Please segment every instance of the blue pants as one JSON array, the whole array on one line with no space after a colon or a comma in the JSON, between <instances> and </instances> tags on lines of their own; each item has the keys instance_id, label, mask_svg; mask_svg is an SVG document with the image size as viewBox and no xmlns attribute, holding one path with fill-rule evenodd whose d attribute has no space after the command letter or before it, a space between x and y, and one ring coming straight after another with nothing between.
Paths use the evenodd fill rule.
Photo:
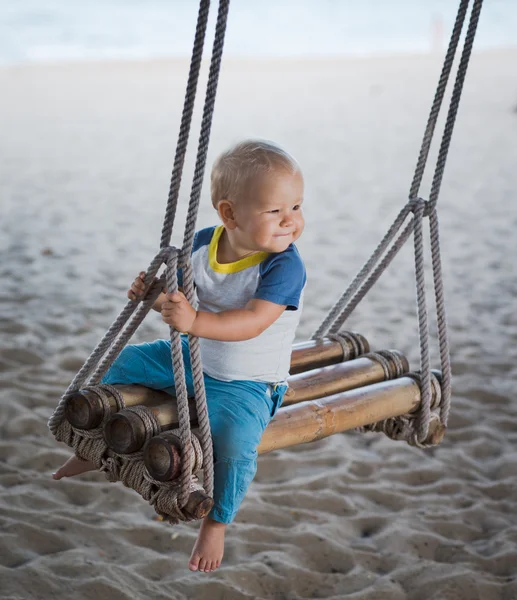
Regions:
<instances>
[{"instance_id":1,"label":"blue pants","mask_svg":"<svg viewBox=\"0 0 517 600\"><path fill-rule=\"evenodd\" d=\"M226 382L218 380L205 374L204 378L206 390L207 404L214 448L214 506L210 514L214 520L229 524L234 518L256 472L257 462L257 448L266 427L282 402L287 385L250 381L236 381ZM157 340L151 343L126 346L104 377L102 383L115 384L139 384L175 395L174 378L172 367L170 340ZM194 395L193 381L187 335L182 337L182 343L188 393Z\"/></svg>"}]
</instances>

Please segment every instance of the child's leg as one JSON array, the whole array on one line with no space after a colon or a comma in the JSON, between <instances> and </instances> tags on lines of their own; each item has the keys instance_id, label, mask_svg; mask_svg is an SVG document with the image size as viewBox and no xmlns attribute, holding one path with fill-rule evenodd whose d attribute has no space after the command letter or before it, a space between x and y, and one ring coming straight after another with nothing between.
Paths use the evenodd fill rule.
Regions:
<instances>
[{"instance_id":1,"label":"child's leg","mask_svg":"<svg viewBox=\"0 0 517 600\"><path fill-rule=\"evenodd\" d=\"M111 366L102 380L102 383L114 385L138 384L154 389L163 390L175 396L174 377L172 365L170 340L160 339L153 342L126 346ZM187 336L182 336L182 348L188 392L191 396L194 392Z\"/></svg>"},{"instance_id":2,"label":"child's leg","mask_svg":"<svg viewBox=\"0 0 517 600\"><path fill-rule=\"evenodd\" d=\"M223 382L205 376L209 414L214 448L214 508L203 523L189 562L190 570L212 571L219 566L223 555L225 526L233 520L256 472L257 448L264 430L281 403L287 386L279 386L276 390L264 383L243 381Z\"/></svg>"},{"instance_id":3,"label":"child's leg","mask_svg":"<svg viewBox=\"0 0 517 600\"><path fill-rule=\"evenodd\" d=\"M139 384L155 389L163 390L173 395L175 393L170 344L170 340L157 340L153 342L136 345L129 345L124 348L103 378L102 383L113 384ZM84 461L72 455L52 476L56 481L62 478L77 475L95 469L95 465L90 461ZM187 335L182 336L182 346L188 393L194 394Z\"/></svg>"}]
</instances>

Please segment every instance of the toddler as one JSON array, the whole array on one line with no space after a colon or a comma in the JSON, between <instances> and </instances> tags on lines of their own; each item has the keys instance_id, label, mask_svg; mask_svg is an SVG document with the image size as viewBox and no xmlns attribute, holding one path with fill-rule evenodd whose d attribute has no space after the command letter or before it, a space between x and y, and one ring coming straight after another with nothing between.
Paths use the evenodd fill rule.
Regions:
<instances>
[{"instance_id":1,"label":"toddler","mask_svg":"<svg viewBox=\"0 0 517 600\"><path fill-rule=\"evenodd\" d=\"M194 240L192 262L198 302L196 310L181 293L159 295L153 308L161 313L164 322L182 332L199 336L205 379L207 403L214 447L214 508L203 521L189 561L189 569L209 572L219 567L223 556L225 528L234 518L256 472L257 448L266 427L280 405L287 388L291 349L300 315L306 278L304 264L294 244L305 228L302 208L304 184L299 165L288 153L272 142L247 139L217 157L211 175L211 198L222 224L197 231ZM151 343L127 346L112 365L102 382L112 384L138 384L175 394L169 340L157 340ZM94 465L72 457L53 476L58 479L92 469ZM194 395L187 336L182 336L188 393ZM131 286L127 296L134 300L142 295L144 273L140 273Z\"/></svg>"}]
</instances>

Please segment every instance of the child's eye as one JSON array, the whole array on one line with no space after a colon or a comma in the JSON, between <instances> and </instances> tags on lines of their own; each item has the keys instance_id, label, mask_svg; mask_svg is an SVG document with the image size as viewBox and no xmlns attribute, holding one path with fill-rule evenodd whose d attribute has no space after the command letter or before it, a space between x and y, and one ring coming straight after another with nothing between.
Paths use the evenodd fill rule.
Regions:
<instances>
[{"instance_id":1,"label":"child's eye","mask_svg":"<svg viewBox=\"0 0 517 600\"><path fill-rule=\"evenodd\" d=\"M279 209L275 209L268 211L268 212L272 214L279 213Z\"/></svg>"},{"instance_id":2,"label":"child's eye","mask_svg":"<svg viewBox=\"0 0 517 600\"><path fill-rule=\"evenodd\" d=\"M299 205L295 205L293 208L293 210L298 210L302 207Z\"/></svg>"}]
</instances>

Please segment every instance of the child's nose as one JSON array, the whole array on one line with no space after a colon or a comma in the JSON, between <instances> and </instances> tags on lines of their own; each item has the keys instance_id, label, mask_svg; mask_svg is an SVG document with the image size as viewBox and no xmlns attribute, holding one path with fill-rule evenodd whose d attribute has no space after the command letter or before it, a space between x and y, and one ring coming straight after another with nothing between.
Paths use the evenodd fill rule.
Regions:
<instances>
[{"instance_id":1,"label":"child's nose","mask_svg":"<svg viewBox=\"0 0 517 600\"><path fill-rule=\"evenodd\" d=\"M290 214L284 214L281 221L281 226L285 226L284 227L292 225L293 221L292 215Z\"/></svg>"}]
</instances>

